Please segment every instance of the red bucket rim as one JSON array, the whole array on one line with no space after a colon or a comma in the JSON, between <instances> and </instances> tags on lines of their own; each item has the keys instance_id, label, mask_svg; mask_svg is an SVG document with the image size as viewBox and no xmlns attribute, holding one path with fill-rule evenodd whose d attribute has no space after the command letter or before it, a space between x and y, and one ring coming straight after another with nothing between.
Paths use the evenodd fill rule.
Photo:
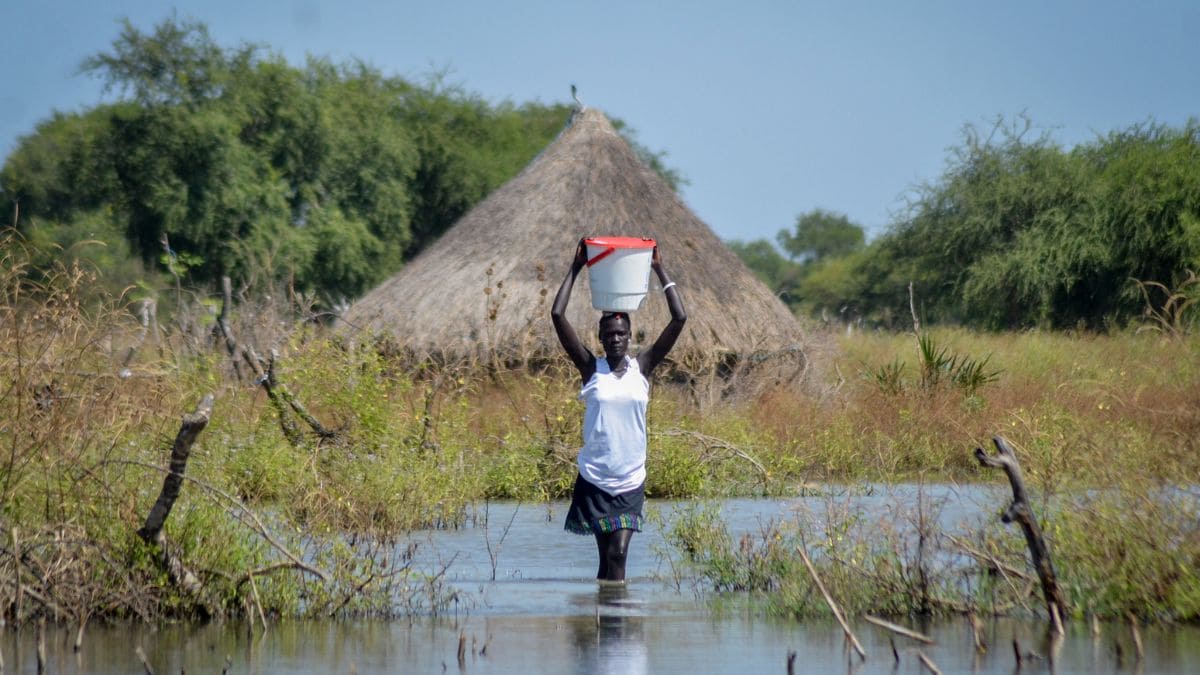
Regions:
<instances>
[{"instance_id":1,"label":"red bucket rim","mask_svg":"<svg viewBox=\"0 0 1200 675\"><path fill-rule=\"evenodd\" d=\"M652 248L656 246L656 241L650 238L615 236L604 236L587 238L583 241L586 245L602 247L610 247L624 249L647 248Z\"/></svg>"}]
</instances>

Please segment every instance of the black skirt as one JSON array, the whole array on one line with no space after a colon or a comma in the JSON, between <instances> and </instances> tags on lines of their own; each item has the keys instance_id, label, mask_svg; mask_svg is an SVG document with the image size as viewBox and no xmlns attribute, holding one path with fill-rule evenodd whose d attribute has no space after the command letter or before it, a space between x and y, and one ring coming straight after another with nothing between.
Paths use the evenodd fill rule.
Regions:
<instances>
[{"instance_id":1,"label":"black skirt","mask_svg":"<svg viewBox=\"0 0 1200 675\"><path fill-rule=\"evenodd\" d=\"M644 484L630 491L615 495L611 495L586 480L580 474L575 482L571 504L567 514L564 529L570 532L582 535L613 532L620 529L629 529L637 532L641 531L645 498Z\"/></svg>"}]
</instances>

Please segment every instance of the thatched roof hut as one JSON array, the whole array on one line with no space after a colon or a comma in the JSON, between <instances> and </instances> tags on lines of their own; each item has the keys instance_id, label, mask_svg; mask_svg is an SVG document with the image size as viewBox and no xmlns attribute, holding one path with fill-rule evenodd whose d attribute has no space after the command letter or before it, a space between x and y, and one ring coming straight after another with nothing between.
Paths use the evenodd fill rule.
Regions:
<instances>
[{"instance_id":1,"label":"thatched roof hut","mask_svg":"<svg viewBox=\"0 0 1200 675\"><path fill-rule=\"evenodd\" d=\"M792 314L636 154L598 110L586 109L575 112L562 133L518 175L491 194L404 268L352 305L343 317L343 329L389 335L418 354L470 357L497 354L519 358L559 351L548 312L581 237L601 235L648 236L657 240L666 268L677 283L690 318L673 356L743 355L792 348L801 340L800 326ZM641 310L633 315L634 343L648 344L670 319L663 295L653 279L651 292ZM585 340L594 335L599 313L592 309L586 271L580 273L569 308L569 319Z\"/></svg>"}]
</instances>

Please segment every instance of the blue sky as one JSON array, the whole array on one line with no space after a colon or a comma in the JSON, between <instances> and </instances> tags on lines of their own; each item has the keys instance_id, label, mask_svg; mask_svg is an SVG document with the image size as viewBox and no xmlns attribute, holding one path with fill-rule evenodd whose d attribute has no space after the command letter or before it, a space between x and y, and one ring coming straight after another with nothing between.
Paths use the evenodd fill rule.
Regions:
<instances>
[{"instance_id":1,"label":"blue sky","mask_svg":"<svg viewBox=\"0 0 1200 675\"><path fill-rule=\"evenodd\" d=\"M844 213L874 234L885 229L915 185L938 178L966 123L988 128L1000 116L1026 115L1065 147L1150 119L1177 126L1200 114L1200 2L967 1L789 2L638 1L364 0L182 0L174 3L137 0L0 0L0 155L5 156L53 110L79 111L103 100L99 82L76 72L83 58L109 48L125 16L144 31L171 15L204 21L219 44L260 43L300 65L308 54L344 61L359 58L388 74L416 78L446 70L449 80L494 101L566 101L575 82L585 103L630 123L645 146L668 152L667 161L690 180L682 196L722 239L772 239L801 213L817 207Z\"/></svg>"}]
</instances>

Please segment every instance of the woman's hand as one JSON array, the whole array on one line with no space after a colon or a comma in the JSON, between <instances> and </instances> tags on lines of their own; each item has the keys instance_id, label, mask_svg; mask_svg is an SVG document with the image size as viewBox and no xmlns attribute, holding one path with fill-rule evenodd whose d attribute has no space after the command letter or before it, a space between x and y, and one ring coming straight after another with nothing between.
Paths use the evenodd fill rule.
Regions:
<instances>
[{"instance_id":1,"label":"woman's hand","mask_svg":"<svg viewBox=\"0 0 1200 675\"><path fill-rule=\"evenodd\" d=\"M652 267L656 272L661 269L662 265L662 261L658 246L656 245L653 250L652 255L652 262L651 260Z\"/></svg>"},{"instance_id":2,"label":"woman's hand","mask_svg":"<svg viewBox=\"0 0 1200 675\"><path fill-rule=\"evenodd\" d=\"M572 268L575 272L587 265L588 257L587 247L585 243L585 239L581 238L577 246L572 264Z\"/></svg>"}]
</instances>

